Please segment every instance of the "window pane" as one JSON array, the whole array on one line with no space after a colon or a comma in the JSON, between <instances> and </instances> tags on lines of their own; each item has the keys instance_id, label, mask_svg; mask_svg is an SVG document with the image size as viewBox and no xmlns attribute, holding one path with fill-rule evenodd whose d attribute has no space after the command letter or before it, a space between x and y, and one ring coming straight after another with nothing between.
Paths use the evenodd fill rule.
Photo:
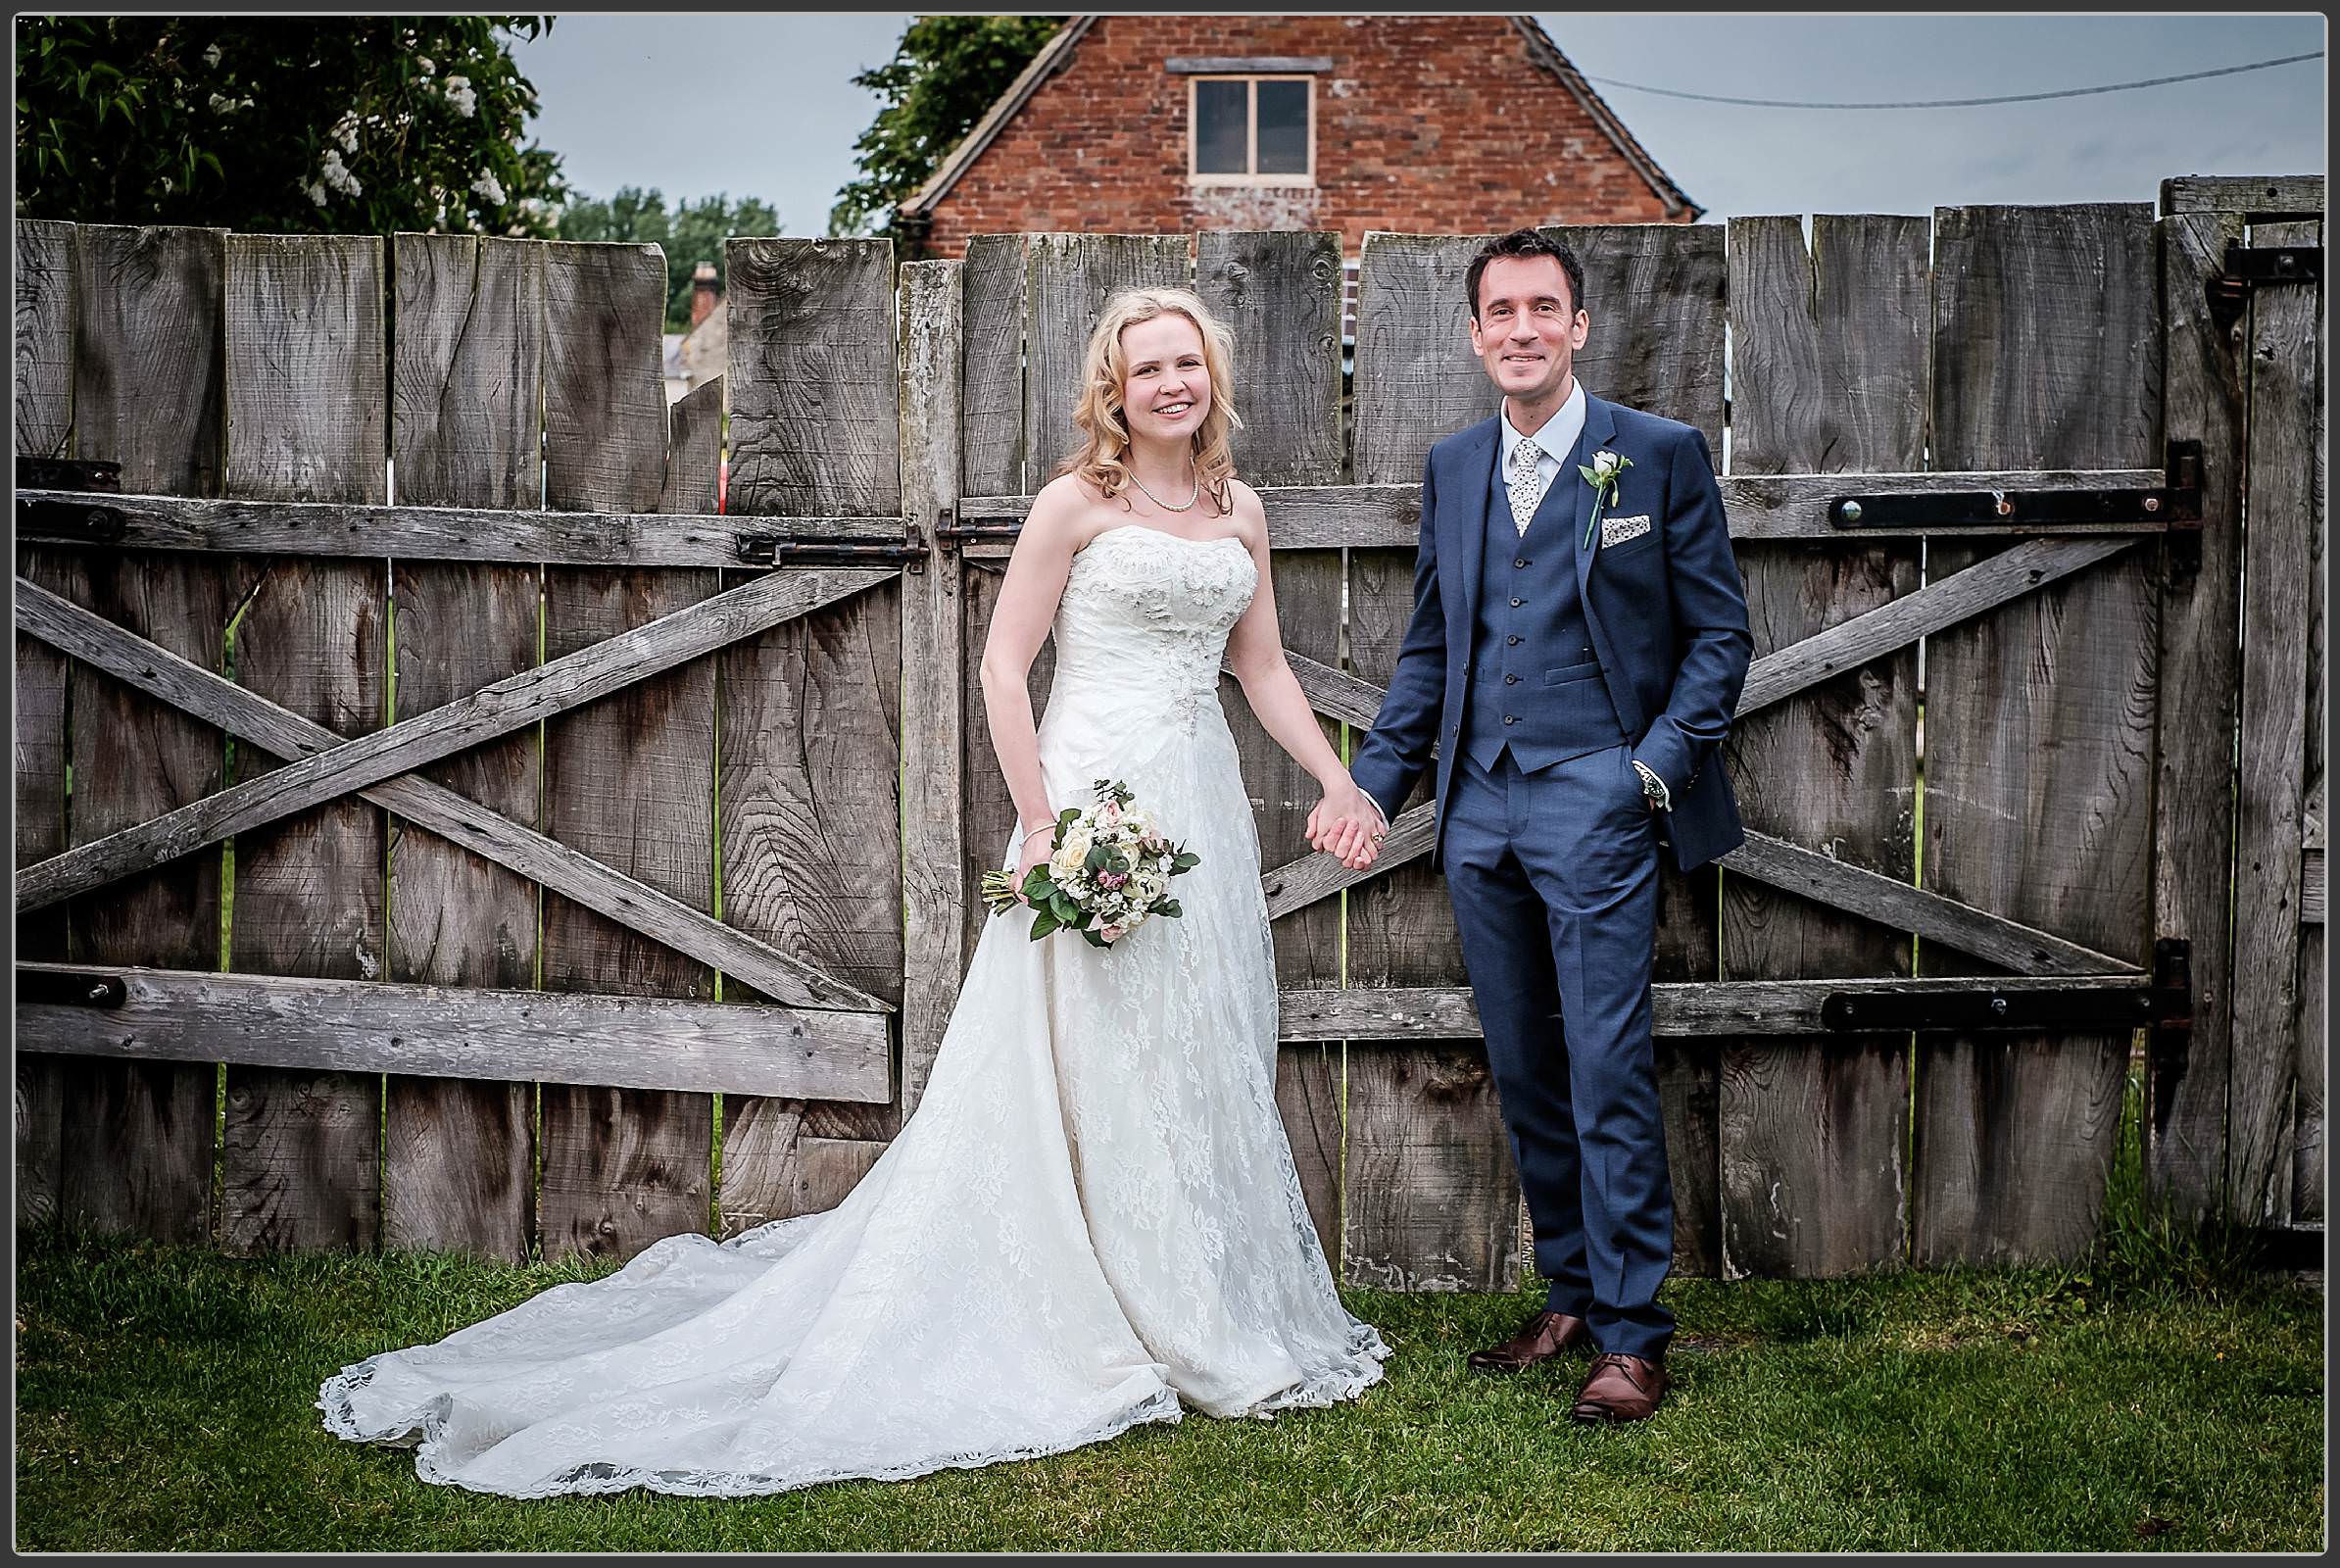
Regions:
<instances>
[{"instance_id":1,"label":"window pane","mask_svg":"<svg viewBox=\"0 0 2340 1568\"><path fill-rule=\"evenodd\" d=\"M1256 83L1258 99L1258 173L1310 173L1308 163L1310 82L1297 80L1263 80Z\"/></svg>"},{"instance_id":2,"label":"window pane","mask_svg":"<svg viewBox=\"0 0 2340 1568\"><path fill-rule=\"evenodd\" d=\"M1246 173L1247 81L1243 79L1203 79L1196 81L1194 101L1195 124L1195 173Z\"/></svg>"}]
</instances>

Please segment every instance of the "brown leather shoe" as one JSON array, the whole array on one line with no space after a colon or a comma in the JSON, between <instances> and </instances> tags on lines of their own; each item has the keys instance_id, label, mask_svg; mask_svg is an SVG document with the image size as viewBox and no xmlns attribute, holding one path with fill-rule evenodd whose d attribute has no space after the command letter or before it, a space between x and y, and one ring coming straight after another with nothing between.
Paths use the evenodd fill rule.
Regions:
<instances>
[{"instance_id":1,"label":"brown leather shoe","mask_svg":"<svg viewBox=\"0 0 2340 1568\"><path fill-rule=\"evenodd\" d=\"M1474 1370L1511 1374L1589 1343L1588 1327L1581 1317L1546 1310L1536 1313L1512 1339L1494 1347L1470 1353L1466 1364Z\"/></svg>"},{"instance_id":2,"label":"brown leather shoe","mask_svg":"<svg viewBox=\"0 0 2340 1568\"><path fill-rule=\"evenodd\" d=\"M1671 1381L1660 1363L1627 1353L1607 1352L1595 1355L1588 1375L1570 1412L1579 1421L1593 1422L1642 1420L1653 1414Z\"/></svg>"}]
</instances>

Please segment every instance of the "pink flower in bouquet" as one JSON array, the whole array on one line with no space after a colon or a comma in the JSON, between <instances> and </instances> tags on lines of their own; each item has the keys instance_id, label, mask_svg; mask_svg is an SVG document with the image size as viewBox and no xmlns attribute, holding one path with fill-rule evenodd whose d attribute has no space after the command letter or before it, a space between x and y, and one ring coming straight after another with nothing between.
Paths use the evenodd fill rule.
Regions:
<instances>
[{"instance_id":1,"label":"pink flower in bouquet","mask_svg":"<svg viewBox=\"0 0 2340 1568\"><path fill-rule=\"evenodd\" d=\"M1097 879L1098 886L1105 889L1118 889L1127 883L1129 877L1123 873L1100 872Z\"/></svg>"},{"instance_id":2,"label":"pink flower in bouquet","mask_svg":"<svg viewBox=\"0 0 2340 1568\"><path fill-rule=\"evenodd\" d=\"M1106 942L1114 941L1122 935L1125 928L1118 925L1108 925L1101 928L1099 934Z\"/></svg>"}]
</instances>

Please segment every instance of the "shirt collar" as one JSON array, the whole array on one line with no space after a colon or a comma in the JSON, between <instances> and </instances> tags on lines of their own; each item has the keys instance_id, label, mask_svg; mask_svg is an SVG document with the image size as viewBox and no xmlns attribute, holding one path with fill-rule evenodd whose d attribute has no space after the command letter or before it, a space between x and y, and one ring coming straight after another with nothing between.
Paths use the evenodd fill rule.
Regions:
<instances>
[{"instance_id":1,"label":"shirt collar","mask_svg":"<svg viewBox=\"0 0 2340 1568\"><path fill-rule=\"evenodd\" d=\"M1517 444L1522 441L1533 442L1555 463L1564 466L1569 452L1573 450L1584 426L1586 413L1585 394L1581 378L1572 374L1571 393L1561 407L1534 435L1525 435L1514 428L1506 413L1499 414L1498 418L1502 438L1499 458L1507 472Z\"/></svg>"}]
</instances>

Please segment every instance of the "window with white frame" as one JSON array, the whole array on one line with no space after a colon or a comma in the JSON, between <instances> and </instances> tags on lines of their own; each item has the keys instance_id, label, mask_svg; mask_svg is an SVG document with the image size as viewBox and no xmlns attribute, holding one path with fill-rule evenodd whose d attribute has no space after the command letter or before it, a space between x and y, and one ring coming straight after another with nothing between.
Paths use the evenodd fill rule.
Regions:
<instances>
[{"instance_id":1,"label":"window with white frame","mask_svg":"<svg viewBox=\"0 0 2340 1568\"><path fill-rule=\"evenodd\" d=\"M1195 184L1313 184L1315 170L1314 75L1307 74L1195 75L1190 77L1190 179Z\"/></svg>"}]
</instances>

